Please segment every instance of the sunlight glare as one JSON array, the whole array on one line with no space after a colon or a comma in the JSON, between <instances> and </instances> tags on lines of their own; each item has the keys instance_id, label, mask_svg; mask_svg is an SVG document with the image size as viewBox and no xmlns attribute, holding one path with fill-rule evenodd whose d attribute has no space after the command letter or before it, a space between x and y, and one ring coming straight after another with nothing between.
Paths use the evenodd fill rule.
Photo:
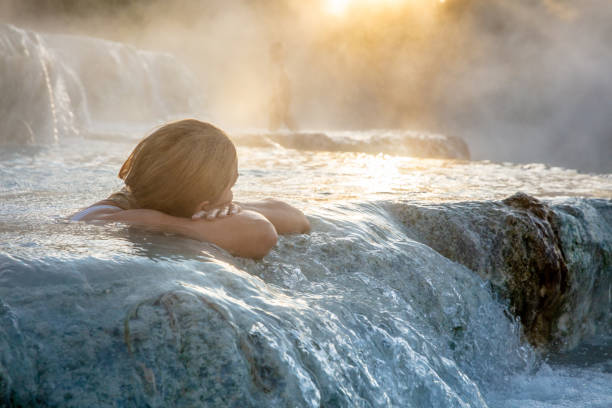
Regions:
<instances>
[{"instance_id":1,"label":"sunlight glare","mask_svg":"<svg viewBox=\"0 0 612 408\"><path fill-rule=\"evenodd\" d=\"M393 7L403 5L421 8L428 6L430 7L439 4L444 4L446 0L369 0L323 0L324 9L327 13L337 17L347 14L350 8L361 8L365 7L370 9L375 8L384 8L392 6Z\"/></svg>"},{"instance_id":2,"label":"sunlight glare","mask_svg":"<svg viewBox=\"0 0 612 408\"><path fill-rule=\"evenodd\" d=\"M347 7L350 0L326 0L326 11L330 13L331 14L338 16L344 13Z\"/></svg>"}]
</instances>

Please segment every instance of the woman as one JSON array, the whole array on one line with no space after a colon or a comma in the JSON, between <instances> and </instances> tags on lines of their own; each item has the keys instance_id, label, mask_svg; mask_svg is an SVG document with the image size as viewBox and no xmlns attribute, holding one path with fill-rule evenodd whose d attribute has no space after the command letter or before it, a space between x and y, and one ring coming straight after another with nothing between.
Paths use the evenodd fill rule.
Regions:
<instances>
[{"instance_id":1,"label":"woman","mask_svg":"<svg viewBox=\"0 0 612 408\"><path fill-rule=\"evenodd\" d=\"M166 124L141 141L135 148L119 171L119 178L124 180L125 186L121 191L71 216L72 221L114 221L151 227L183 235L195 239L213 243L233 254L241 257L260 258L266 255L276 243L278 234L307 233L310 228L308 220L300 211L283 202L272 200L236 205L233 201L232 188L238 178L236 149L231 141L223 131L208 123L190 119Z\"/></svg>"}]
</instances>

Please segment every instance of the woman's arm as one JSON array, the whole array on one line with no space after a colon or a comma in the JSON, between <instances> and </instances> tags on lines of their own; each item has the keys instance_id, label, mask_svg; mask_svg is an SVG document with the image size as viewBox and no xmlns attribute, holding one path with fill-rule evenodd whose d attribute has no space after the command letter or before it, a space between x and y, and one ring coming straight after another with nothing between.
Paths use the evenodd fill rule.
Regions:
<instances>
[{"instance_id":1,"label":"woman's arm","mask_svg":"<svg viewBox=\"0 0 612 408\"><path fill-rule=\"evenodd\" d=\"M258 259L263 258L277 243L277 233L273 225L262 215L256 212L246 210L226 218L217 218L213 220L195 220L171 216L155 210L141 209L133 210L123 210L108 214L101 214L90 220L113 221L149 227L186 236L197 240L210 242L219 246L234 255L242 257Z\"/></svg>"},{"instance_id":2,"label":"woman's arm","mask_svg":"<svg viewBox=\"0 0 612 408\"><path fill-rule=\"evenodd\" d=\"M242 209L256 212L261 214L273 224L278 234L297 234L308 233L310 230L310 223L303 213L299 210L286 203L273 199L260 200L262 201L252 202L237 203Z\"/></svg>"}]
</instances>

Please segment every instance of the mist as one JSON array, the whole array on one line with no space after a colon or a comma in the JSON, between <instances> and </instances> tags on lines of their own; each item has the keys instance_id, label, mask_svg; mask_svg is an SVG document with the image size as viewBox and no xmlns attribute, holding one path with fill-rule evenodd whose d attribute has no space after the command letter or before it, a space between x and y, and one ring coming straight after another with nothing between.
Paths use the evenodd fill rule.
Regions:
<instances>
[{"instance_id":1,"label":"mist","mask_svg":"<svg viewBox=\"0 0 612 408\"><path fill-rule=\"evenodd\" d=\"M267 126L271 84L274 80L269 46L280 41L285 49L285 67L291 83L292 112L300 129L360 129L393 128L423 130L459 136L469 144L473 159L520 162L540 162L592 172L612 172L612 74L612 6L605 0L557 1L447 0L443 2L431 0L357 0L334 4L328 1L202 1L190 0L172 1L7 1L0 3L1 21L40 31L94 36L130 44L140 48L172 53L192 70L200 86L208 120L230 130Z\"/></svg>"}]
</instances>

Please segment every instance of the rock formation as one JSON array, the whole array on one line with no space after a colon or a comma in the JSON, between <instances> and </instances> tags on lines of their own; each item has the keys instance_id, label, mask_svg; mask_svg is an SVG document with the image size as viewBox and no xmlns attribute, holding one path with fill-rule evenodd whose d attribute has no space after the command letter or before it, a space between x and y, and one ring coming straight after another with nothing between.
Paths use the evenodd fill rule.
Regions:
<instances>
[{"instance_id":1,"label":"rock formation","mask_svg":"<svg viewBox=\"0 0 612 408\"><path fill-rule=\"evenodd\" d=\"M536 347L546 350L561 350L573 347L584 337L595 333L598 329L597 321L610 320L610 300L605 297L612 284L610 276L612 261L612 203L608 200L589 200L589 204L565 202L557 205L545 203L523 193L518 193L500 202L471 202L437 205L412 205L404 203L392 205L392 210L406 227L411 238L426 244L448 258L466 266L488 280L499 294L510 302L510 309L521 322L527 339ZM603 220L605 225L595 226Z\"/></svg>"}]
</instances>

